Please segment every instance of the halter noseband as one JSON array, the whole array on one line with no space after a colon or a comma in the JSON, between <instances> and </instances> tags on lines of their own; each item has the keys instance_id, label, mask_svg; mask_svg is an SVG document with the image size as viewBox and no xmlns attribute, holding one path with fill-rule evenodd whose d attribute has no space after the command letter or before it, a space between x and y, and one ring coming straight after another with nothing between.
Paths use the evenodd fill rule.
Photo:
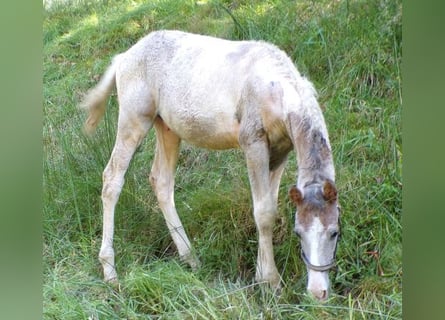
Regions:
<instances>
[{"instance_id":1,"label":"halter noseband","mask_svg":"<svg viewBox=\"0 0 445 320\"><path fill-rule=\"evenodd\" d=\"M303 249L301 249L301 256L303 261L307 267L309 269L314 271L323 272L327 271L335 267L336 265L336 258L335 260L336 254L338 241L338 237L337 239L334 250L333 257L330 263L325 265L319 266L314 265L310 263L310 262L306 256Z\"/></svg>"},{"instance_id":2,"label":"halter noseband","mask_svg":"<svg viewBox=\"0 0 445 320\"><path fill-rule=\"evenodd\" d=\"M320 272L324 272L329 270L334 267L335 267L336 263L335 258L335 254L334 252L334 257L331 263L327 264L328 265L317 266L310 263L305 254L303 250L301 250L301 256L306 266L311 270Z\"/></svg>"}]
</instances>

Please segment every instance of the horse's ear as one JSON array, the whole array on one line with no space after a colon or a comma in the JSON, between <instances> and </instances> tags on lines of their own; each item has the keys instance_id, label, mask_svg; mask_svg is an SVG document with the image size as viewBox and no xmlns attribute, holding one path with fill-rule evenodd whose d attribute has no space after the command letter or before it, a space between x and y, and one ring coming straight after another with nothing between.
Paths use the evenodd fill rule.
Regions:
<instances>
[{"instance_id":1,"label":"horse's ear","mask_svg":"<svg viewBox=\"0 0 445 320\"><path fill-rule=\"evenodd\" d=\"M295 185L291 187L289 191L289 196L293 204L297 206L301 204L303 200L303 194Z\"/></svg>"},{"instance_id":2,"label":"horse's ear","mask_svg":"<svg viewBox=\"0 0 445 320\"><path fill-rule=\"evenodd\" d=\"M332 181L328 180L327 180L324 185L323 188L323 196L325 200L329 202L334 202L336 199L337 201L337 190L334 183Z\"/></svg>"}]
</instances>

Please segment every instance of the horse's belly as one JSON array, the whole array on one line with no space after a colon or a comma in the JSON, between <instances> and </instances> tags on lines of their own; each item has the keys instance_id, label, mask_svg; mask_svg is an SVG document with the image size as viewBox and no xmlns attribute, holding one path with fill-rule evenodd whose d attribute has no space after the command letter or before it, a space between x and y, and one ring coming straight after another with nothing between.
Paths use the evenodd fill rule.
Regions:
<instances>
[{"instance_id":1,"label":"horse's belly","mask_svg":"<svg viewBox=\"0 0 445 320\"><path fill-rule=\"evenodd\" d=\"M212 111L203 109L199 110L192 108L179 108L181 109L170 110L170 112L159 112L164 121L180 138L189 143L203 148L219 150L235 148L239 148L239 124L234 114L214 109Z\"/></svg>"}]
</instances>

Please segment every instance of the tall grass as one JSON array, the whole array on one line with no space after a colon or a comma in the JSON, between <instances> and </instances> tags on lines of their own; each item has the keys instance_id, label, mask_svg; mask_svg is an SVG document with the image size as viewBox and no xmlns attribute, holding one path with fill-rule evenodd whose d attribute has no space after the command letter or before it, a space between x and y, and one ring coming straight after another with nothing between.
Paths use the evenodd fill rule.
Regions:
<instances>
[{"instance_id":1,"label":"tall grass","mask_svg":"<svg viewBox=\"0 0 445 320\"><path fill-rule=\"evenodd\" d=\"M170 0L140 1L120 1L52 0L44 11L44 121L43 130L44 162L44 267L43 306L45 319L137 319L141 318L192 319L400 319L402 312L401 176L402 172L401 121L401 1L380 0L318 1L176 1ZM217 152L197 149L184 144L180 155L176 181L176 205L203 266L196 274L180 263L152 191L147 180L154 152L154 132L150 133L136 154L126 175L126 182L116 209L115 252L121 287L116 289L104 284L97 257L101 238L101 174L109 157L114 141L117 113L116 98L111 98L106 116L93 140L83 137L80 130L84 117L76 108L83 93L97 82L113 55L125 50L148 32L158 29L177 29L234 39L259 39L272 42L286 51L302 72L310 77L318 89L333 147L342 212L342 236L338 250L338 268L331 273L333 295L326 304L318 304L305 295L306 271L299 257L299 243L292 233L294 210L287 200L287 189L295 180L297 172L295 154L291 155L280 189L279 200L280 217L275 228L275 254L278 267L286 283L281 296L253 283L257 245L248 181L242 153L236 150Z\"/></svg>"}]
</instances>

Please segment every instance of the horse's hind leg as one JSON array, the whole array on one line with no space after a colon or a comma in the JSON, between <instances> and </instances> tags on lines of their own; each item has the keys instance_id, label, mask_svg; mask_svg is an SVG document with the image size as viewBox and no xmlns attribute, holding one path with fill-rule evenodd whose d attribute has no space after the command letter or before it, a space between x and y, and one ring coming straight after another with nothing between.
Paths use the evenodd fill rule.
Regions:
<instances>
[{"instance_id":1,"label":"horse's hind leg","mask_svg":"<svg viewBox=\"0 0 445 320\"><path fill-rule=\"evenodd\" d=\"M101 247L99 255L99 259L102 265L104 274L104 280L108 282L117 282L117 274L115 268L113 243L114 225L114 215L115 207L124 183L124 176L135 151L153 124L153 120L147 117L147 108L150 108L150 96L143 90L139 90L139 97L134 91L130 91L127 97L125 91L120 94L118 86L118 91L120 107L116 140L110 159L103 173L102 203L103 205L103 234Z\"/></svg>"},{"instance_id":2,"label":"horse's hind leg","mask_svg":"<svg viewBox=\"0 0 445 320\"><path fill-rule=\"evenodd\" d=\"M199 265L199 261L195 257L192 252L192 248L190 242L181 222L175 207L174 198L174 176L179 152L180 138L168 128L166 124L158 117L155 122L156 136L157 141L155 157L149 179L157 197L159 205L163 213L167 225L173 240L178 250L181 259L190 265L195 270Z\"/></svg>"}]
</instances>

